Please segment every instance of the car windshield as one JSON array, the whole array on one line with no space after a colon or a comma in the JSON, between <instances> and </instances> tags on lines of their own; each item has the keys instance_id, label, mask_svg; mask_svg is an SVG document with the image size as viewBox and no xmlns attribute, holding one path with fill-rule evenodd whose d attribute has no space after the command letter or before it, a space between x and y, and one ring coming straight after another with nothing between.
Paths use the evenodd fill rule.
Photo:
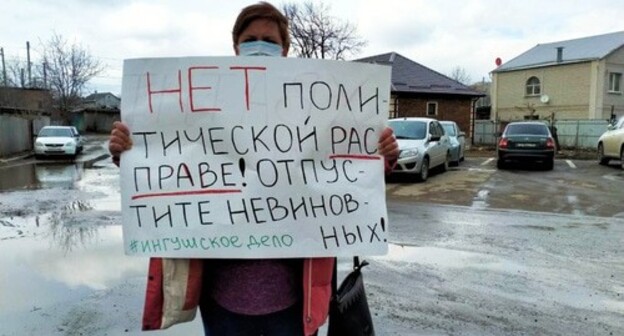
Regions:
<instances>
[{"instance_id":1,"label":"car windshield","mask_svg":"<svg viewBox=\"0 0 624 336\"><path fill-rule=\"evenodd\" d=\"M455 128L453 125L454 124L446 123L442 123L442 125L447 135L452 136L457 136Z\"/></svg>"},{"instance_id":2,"label":"car windshield","mask_svg":"<svg viewBox=\"0 0 624 336\"><path fill-rule=\"evenodd\" d=\"M545 135L545 136L549 135L547 125L539 124L511 124L507 126L506 134L509 135Z\"/></svg>"},{"instance_id":3,"label":"car windshield","mask_svg":"<svg viewBox=\"0 0 624 336\"><path fill-rule=\"evenodd\" d=\"M427 126L426 122L418 121L398 120L396 121L389 121L389 127L393 129L394 134L397 139L417 139L415 140L425 139L427 132Z\"/></svg>"},{"instance_id":4,"label":"car windshield","mask_svg":"<svg viewBox=\"0 0 624 336\"><path fill-rule=\"evenodd\" d=\"M68 128L44 128L39 132L38 136L41 137L73 137L73 135L72 131Z\"/></svg>"}]
</instances>

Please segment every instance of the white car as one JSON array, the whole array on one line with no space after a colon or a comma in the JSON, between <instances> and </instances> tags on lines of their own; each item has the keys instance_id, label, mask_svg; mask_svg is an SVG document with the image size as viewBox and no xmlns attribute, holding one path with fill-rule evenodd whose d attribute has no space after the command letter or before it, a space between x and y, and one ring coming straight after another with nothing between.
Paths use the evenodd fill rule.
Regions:
<instances>
[{"instance_id":1,"label":"white car","mask_svg":"<svg viewBox=\"0 0 624 336\"><path fill-rule=\"evenodd\" d=\"M82 142L82 138L75 128L71 126L44 126L39 132L35 141L34 151L37 158L41 158L47 156L68 156L75 157L81 152L83 147Z\"/></svg>"},{"instance_id":2,"label":"white car","mask_svg":"<svg viewBox=\"0 0 624 336\"><path fill-rule=\"evenodd\" d=\"M450 143L449 139L442 126L437 120L430 118L410 117L412 118L402 118L392 119L388 121L388 126L393 129L394 134L398 142L400 153L395 167L392 173L409 174L415 174L416 178L421 181L426 181L429 175L429 170L435 167L441 167L443 171L447 170L451 160Z\"/></svg>"},{"instance_id":3,"label":"white car","mask_svg":"<svg viewBox=\"0 0 624 336\"><path fill-rule=\"evenodd\" d=\"M606 132L601 135L598 141L597 152L598 150L598 160L600 164L607 165L611 159L620 160L621 167L624 169L624 117L621 117L617 123L609 126Z\"/></svg>"}]
</instances>

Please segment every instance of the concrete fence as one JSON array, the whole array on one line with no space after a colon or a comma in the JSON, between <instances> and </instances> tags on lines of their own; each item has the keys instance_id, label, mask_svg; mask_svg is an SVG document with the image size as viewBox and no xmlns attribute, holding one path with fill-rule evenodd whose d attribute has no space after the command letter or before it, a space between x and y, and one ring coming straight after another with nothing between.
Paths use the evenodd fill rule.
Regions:
<instances>
[{"instance_id":1,"label":"concrete fence","mask_svg":"<svg viewBox=\"0 0 624 336\"><path fill-rule=\"evenodd\" d=\"M32 150L34 141L34 134L42 127L50 124L50 117L41 117L37 119L29 119L17 117L9 115L0 115L0 157L5 157L19 153Z\"/></svg>"},{"instance_id":2,"label":"concrete fence","mask_svg":"<svg viewBox=\"0 0 624 336\"><path fill-rule=\"evenodd\" d=\"M606 131L609 124L607 120L555 120L554 127L556 128L559 144L561 148L574 149L595 149L599 137ZM502 132L508 121L477 120L475 123L473 141L474 145L491 146L495 146L497 141L497 133ZM545 120L543 121L550 126L550 122Z\"/></svg>"}]
</instances>

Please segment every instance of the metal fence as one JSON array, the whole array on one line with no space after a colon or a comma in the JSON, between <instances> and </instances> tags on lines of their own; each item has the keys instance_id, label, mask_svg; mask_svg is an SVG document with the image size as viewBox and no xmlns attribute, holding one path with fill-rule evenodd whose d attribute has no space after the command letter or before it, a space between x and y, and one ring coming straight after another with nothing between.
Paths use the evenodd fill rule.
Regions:
<instances>
[{"instance_id":1,"label":"metal fence","mask_svg":"<svg viewBox=\"0 0 624 336\"><path fill-rule=\"evenodd\" d=\"M595 149L599 137L606 131L609 124L607 120L555 120L554 125L557 135L560 147L570 149ZM497 134L502 131L504 127L510 121L475 120L473 141L474 145L489 146L495 146L497 141ZM543 121L550 126L550 122L546 120Z\"/></svg>"}]
</instances>

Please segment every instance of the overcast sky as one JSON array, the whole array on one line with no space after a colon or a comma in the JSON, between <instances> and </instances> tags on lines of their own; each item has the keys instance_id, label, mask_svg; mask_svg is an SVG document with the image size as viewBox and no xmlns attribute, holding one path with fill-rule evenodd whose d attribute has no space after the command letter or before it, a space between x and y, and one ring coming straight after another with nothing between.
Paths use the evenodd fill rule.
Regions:
<instances>
[{"instance_id":1,"label":"overcast sky","mask_svg":"<svg viewBox=\"0 0 624 336\"><path fill-rule=\"evenodd\" d=\"M457 67L464 68L473 81L488 80L490 71L495 68L495 58L500 57L504 63L539 43L546 43L619 31L624 31L624 0L525 0L521 1L489 0L427 0L324 0L325 4L330 6L330 14L339 19L356 25L359 35L369 43L357 57L365 57L393 51L436 71L448 75ZM87 85L89 90L108 91L119 94L121 90L122 63L125 58L179 56L217 56L232 55L231 28L240 9L256 1L222 0L29 0L3 0L0 9L0 47L3 47L7 63L20 59L26 61L26 40L31 42L31 62L38 63L41 41L46 41L56 32L70 41L76 41L81 44L106 65L107 71ZM279 7L286 1L268 1Z\"/></svg>"}]
</instances>

